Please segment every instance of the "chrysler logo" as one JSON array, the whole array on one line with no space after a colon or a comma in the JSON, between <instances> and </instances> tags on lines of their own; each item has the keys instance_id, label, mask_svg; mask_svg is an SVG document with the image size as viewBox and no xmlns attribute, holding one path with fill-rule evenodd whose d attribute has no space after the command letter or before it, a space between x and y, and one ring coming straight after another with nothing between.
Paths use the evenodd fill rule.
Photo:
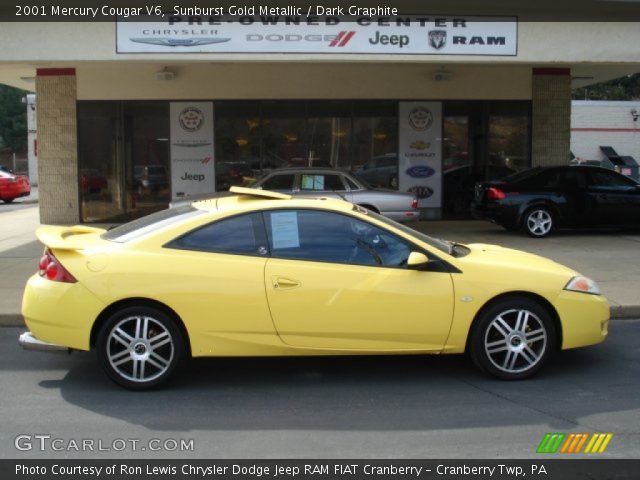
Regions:
<instances>
[{"instance_id":1,"label":"chrysler logo","mask_svg":"<svg viewBox=\"0 0 640 480\"><path fill-rule=\"evenodd\" d=\"M191 38L183 39L163 37L156 38L130 38L131 42L172 47L193 47L197 46L228 42L231 38L211 37Z\"/></svg>"}]
</instances>

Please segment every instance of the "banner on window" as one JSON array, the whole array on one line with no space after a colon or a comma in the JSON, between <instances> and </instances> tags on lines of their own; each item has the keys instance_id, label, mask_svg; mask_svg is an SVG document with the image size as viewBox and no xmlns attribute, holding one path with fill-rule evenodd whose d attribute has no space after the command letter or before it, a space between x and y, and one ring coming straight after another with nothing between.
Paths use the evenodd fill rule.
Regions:
<instances>
[{"instance_id":1,"label":"banner on window","mask_svg":"<svg viewBox=\"0 0 640 480\"><path fill-rule=\"evenodd\" d=\"M170 127L172 192L172 199L185 198L199 194L215 192L214 149L214 111L212 102L171 102L170 107L171 123Z\"/></svg>"},{"instance_id":2,"label":"banner on window","mask_svg":"<svg viewBox=\"0 0 640 480\"><path fill-rule=\"evenodd\" d=\"M226 12L222 15L187 15L139 16L132 18L118 18L116 48L117 53L283 53L375 54L470 55L517 56L518 24L516 17L497 17L429 15L360 16L259 14L258 8L253 13L240 15Z\"/></svg>"},{"instance_id":3,"label":"banner on window","mask_svg":"<svg viewBox=\"0 0 640 480\"><path fill-rule=\"evenodd\" d=\"M419 208L440 208L442 197L441 187L442 181L442 102L399 102L399 187L400 191L409 191L417 196Z\"/></svg>"}]
</instances>

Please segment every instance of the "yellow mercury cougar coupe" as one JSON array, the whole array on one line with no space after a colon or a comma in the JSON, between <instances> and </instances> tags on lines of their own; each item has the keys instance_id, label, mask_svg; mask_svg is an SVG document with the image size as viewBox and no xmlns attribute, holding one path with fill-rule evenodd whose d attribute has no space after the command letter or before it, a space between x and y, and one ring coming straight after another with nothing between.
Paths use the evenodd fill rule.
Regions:
<instances>
[{"instance_id":1,"label":"yellow mercury cougar coupe","mask_svg":"<svg viewBox=\"0 0 640 480\"><path fill-rule=\"evenodd\" d=\"M109 378L130 389L151 388L168 379L185 357L460 353L467 352L481 369L501 379L521 379L536 373L554 351L595 344L606 338L610 308L594 282L551 260L519 251L483 244L462 245L435 239L353 204L333 199L303 199L272 192L234 187L231 195L162 211L107 231L85 226L40 228L36 234L46 248L37 273L27 283L22 309L29 331L20 336L20 345L29 350L95 350Z\"/></svg>"}]
</instances>

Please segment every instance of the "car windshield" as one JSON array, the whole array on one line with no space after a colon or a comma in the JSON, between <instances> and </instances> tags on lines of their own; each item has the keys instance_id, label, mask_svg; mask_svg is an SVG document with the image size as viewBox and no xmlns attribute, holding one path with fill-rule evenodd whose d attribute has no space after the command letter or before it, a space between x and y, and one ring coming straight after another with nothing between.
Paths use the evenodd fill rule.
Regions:
<instances>
[{"instance_id":1,"label":"car windshield","mask_svg":"<svg viewBox=\"0 0 640 480\"><path fill-rule=\"evenodd\" d=\"M441 251L450 255L452 254L453 243L437 238L432 237L386 217L371 211L366 211L367 216L370 216L389 226L393 227L416 238L421 241Z\"/></svg>"},{"instance_id":2,"label":"car windshield","mask_svg":"<svg viewBox=\"0 0 640 480\"><path fill-rule=\"evenodd\" d=\"M142 237L142 236L168 226L173 225L187 219L206 213L204 210L197 209L190 204L160 211L113 228L101 235L103 239L121 243Z\"/></svg>"}]
</instances>

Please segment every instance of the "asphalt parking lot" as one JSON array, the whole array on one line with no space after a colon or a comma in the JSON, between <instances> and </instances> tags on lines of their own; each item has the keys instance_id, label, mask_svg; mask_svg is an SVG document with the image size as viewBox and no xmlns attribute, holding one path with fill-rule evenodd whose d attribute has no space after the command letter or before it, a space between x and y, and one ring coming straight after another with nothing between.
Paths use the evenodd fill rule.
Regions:
<instances>
[{"instance_id":1,"label":"asphalt parking lot","mask_svg":"<svg viewBox=\"0 0 640 480\"><path fill-rule=\"evenodd\" d=\"M119 389L104 376L91 353L55 354L21 351L16 343L20 328L0 328L0 403L2 407L2 428L0 432L0 458L41 458L365 458L515 458L536 457L535 449L546 432L612 432L614 436L604 456L610 458L639 458L640 449L640 320L613 321L609 340L596 347L559 353L541 375L526 381L507 383L481 376L462 356L430 357L411 356L379 357L232 359L192 360L169 387L157 391L137 393ZM106 451L96 452L17 450L14 445L16 436L43 434L62 439L62 447L72 440L95 439L110 447L115 439L140 439L143 445L150 439L193 439L194 452Z\"/></svg>"}]
</instances>

